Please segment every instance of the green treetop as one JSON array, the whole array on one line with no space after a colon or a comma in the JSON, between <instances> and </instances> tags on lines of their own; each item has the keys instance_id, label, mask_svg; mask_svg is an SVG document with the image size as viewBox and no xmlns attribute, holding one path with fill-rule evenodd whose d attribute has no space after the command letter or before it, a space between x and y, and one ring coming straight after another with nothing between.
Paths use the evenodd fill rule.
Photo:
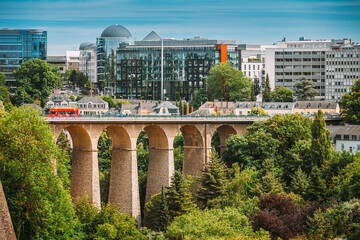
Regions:
<instances>
[{"instance_id":1,"label":"green treetop","mask_svg":"<svg viewBox=\"0 0 360 240\"><path fill-rule=\"evenodd\" d=\"M283 87L285 86L279 86L281 87L276 87L274 91L271 93L272 101L277 102L292 102L293 100L293 94L291 90L287 88Z\"/></svg>"},{"instance_id":2,"label":"green treetop","mask_svg":"<svg viewBox=\"0 0 360 240\"><path fill-rule=\"evenodd\" d=\"M304 77L300 77L298 80L299 82L295 84L294 89L294 96L296 96L298 101L299 100L302 101L313 100L314 98L318 93L319 92L315 90L314 86L314 82L311 80L309 80Z\"/></svg>"},{"instance_id":3,"label":"green treetop","mask_svg":"<svg viewBox=\"0 0 360 240\"><path fill-rule=\"evenodd\" d=\"M250 98L250 94L252 85L250 78L246 77L242 72L232 67L230 62L225 62L214 66L210 70L206 82L207 86L209 99L222 99L226 101L239 100L247 100Z\"/></svg>"},{"instance_id":4,"label":"green treetop","mask_svg":"<svg viewBox=\"0 0 360 240\"><path fill-rule=\"evenodd\" d=\"M20 105L23 101L28 102L33 102L37 99L41 101L41 106L44 107L51 92L56 86L61 86L61 79L53 72L50 64L46 63L46 61L37 59L33 59L22 63L19 69L13 73L16 80L15 104Z\"/></svg>"},{"instance_id":5,"label":"green treetop","mask_svg":"<svg viewBox=\"0 0 360 240\"><path fill-rule=\"evenodd\" d=\"M342 100L342 106L343 110L342 114L345 115L345 121L351 124L360 124L360 79L357 79L353 85L350 92L343 95Z\"/></svg>"}]
</instances>

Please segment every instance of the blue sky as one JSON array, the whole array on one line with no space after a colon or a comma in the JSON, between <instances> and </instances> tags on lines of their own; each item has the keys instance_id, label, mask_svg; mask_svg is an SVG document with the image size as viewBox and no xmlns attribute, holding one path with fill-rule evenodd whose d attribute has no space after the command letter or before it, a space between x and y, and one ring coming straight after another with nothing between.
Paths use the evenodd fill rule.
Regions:
<instances>
[{"instance_id":1,"label":"blue sky","mask_svg":"<svg viewBox=\"0 0 360 240\"><path fill-rule=\"evenodd\" d=\"M198 36L214 39L220 39L235 40L239 43L273 44L285 37L289 40L295 40L302 36L313 39L351 38L360 43L360 0L354 1L325 0L327 1L289 0L268 1L262 0L209 0L205 1L195 0L120 0L74 1L66 0L38 1L16 0L10 1L0 0L0 28L40 28L48 31L48 56L65 55L65 50L77 50L81 42L95 42L105 28L113 24L119 24L125 26L137 40L142 40L152 29L162 37L173 37L179 39Z\"/></svg>"}]
</instances>

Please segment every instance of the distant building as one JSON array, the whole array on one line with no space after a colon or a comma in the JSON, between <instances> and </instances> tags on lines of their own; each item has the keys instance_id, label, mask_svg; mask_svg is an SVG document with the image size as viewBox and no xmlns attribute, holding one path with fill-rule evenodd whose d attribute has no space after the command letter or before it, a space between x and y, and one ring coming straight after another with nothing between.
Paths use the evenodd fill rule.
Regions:
<instances>
[{"instance_id":1,"label":"distant building","mask_svg":"<svg viewBox=\"0 0 360 240\"><path fill-rule=\"evenodd\" d=\"M325 100L341 100L342 95L349 92L356 79L360 78L360 45L354 45L351 40L343 39L345 40L334 40L330 50L326 52L326 56L325 79L326 84L325 89Z\"/></svg>"},{"instance_id":2,"label":"distant building","mask_svg":"<svg viewBox=\"0 0 360 240\"><path fill-rule=\"evenodd\" d=\"M117 24L108 27L102 32L101 36L96 39L97 55L97 76L98 86L102 91L104 87L109 87L113 88L115 86L105 82L107 76L110 72L110 69L112 66L115 73L116 51L117 47L118 48L120 44L133 44L134 40L129 30L122 26Z\"/></svg>"},{"instance_id":3,"label":"distant building","mask_svg":"<svg viewBox=\"0 0 360 240\"><path fill-rule=\"evenodd\" d=\"M277 114L298 113L305 115L312 115L318 112L318 110L322 110L325 115L329 115L333 114L338 115L340 111L339 104L334 101L308 101L286 102L261 102L257 101L247 102L223 102L216 101L212 102L206 102L196 111L191 115L207 115L204 113L215 114L228 115L232 114L237 115L249 115L253 107L259 107L263 108L270 116Z\"/></svg>"},{"instance_id":4,"label":"distant building","mask_svg":"<svg viewBox=\"0 0 360 240\"><path fill-rule=\"evenodd\" d=\"M173 100L177 98L184 98L188 100L192 99L195 90L205 88L205 80L211 67L218 63L230 61L237 70L239 66L239 56L236 50L236 45L235 41L217 40L211 40L198 37L180 40L170 39L161 39L155 32L151 32L141 41L137 41L132 45L128 45L122 44L117 51L117 72L116 93L117 97L132 98L154 100L161 99L161 64L163 58L163 71L164 99Z\"/></svg>"},{"instance_id":5,"label":"distant building","mask_svg":"<svg viewBox=\"0 0 360 240\"><path fill-rule=\"evenodd\" d=\"M79 72L81 72L88 77L91 82L93 85L93 87L97 87L97 69L96 65L97 61L97 54L96 43L85 42L80 45L79 49L80 53L79 58Z\"/></svg>"},{"instance_id":6,"label":"distant building","mask_svg":"<svg viewBox=\"0 0 360 240\"><path fill-rule=\"evenodd\" d=\"M79 70L79 61L80 51L66 51L66 65L67 63L66 69L75 70L78 72Z\"/></svg>"},{"instance_id":7,"label":"distant building","mask_svg":"<svg viewBox=\"0 0 360 240\"><path fill-rule=\"evenodd\" d=\"M121 110L121 114L126 115L179 115L179 108L176 106L167 101L163 101L165 102L150 103L146 102L141 102L137 104L123 104Z\"/></svg>"},{"instance_id":8,"label":"distant building","mask_svg":"<svg viewBox=\"0 0 360 240\"><path fill-rule=\"evenodd\" d=\"M335 145L335 149L340 152L344 150L348 151L352 154L355 154L358 150L360 153L360 126L358 125L347 125L343 126L329 126L325 127L331 132L331 137Z\"/></svg>"},{"instance_id":9,"label":"distant building","mask_svg":"<svg viewBox=\"0 0 360 240\"><path fill-rule=\"evenodd\" d=\"M318 92L317 99L322 100L340 100L342 95L350 90L350 88L356 79L360 77L360 45L356 45L352 40L345 39L339 40L316 40L306 39L302 37L297 41L286 41L285 37L283 41L279 41L274 46L265 48L265 71L269 76L271 88L283 86L292 90L300 77L304 77L311 80L315 83L315 88Z\"/></svg>"},{"instance_id":10,"label":"distant building","mask_svg":"<svg viewBox=\"0 0 360 240\"><path fill-rule=\"evenodd\" d=\"M77 102L77 104L79 108L79 115L102 115L108 111L109 110L108 103L99 97L95 96L97 97L84 97Z\"/></svg>"},{"instance_id":11,"label":"distant building","mask_svg":"<svg viewBox=\"0 0 360 240\"><path fill-rule=\"evenodd\" d=\"M294 104L293 113L310 114L314 114L318 112L318 110L323 110L321 111L325 114L332 114L330 113L336 114L334 113L339 114L340 110L339 105L337 102L333 101L296 101Z\"/></svg>"},{"instance_id":12,"label":"distant building","mask_svg":"<svg viewBox=\"0 0 360 240\"><path fill-rule=\"evenodd\" d=\"M67 68L67 64L66 57L64 56L48 56L47 59L47 63L51 64L52 67L58 67L60 69L60 73L64 74Z\"/></svg>"},{"instance_id":13,"label":"distant building","mask_svg":"<svg viewBox=\"0 0 360 240\"><path fill-rule=\"evenodd\" d=\"M47 54L47 31L36 29L10 29L4 28L0 30L0 72L4 73L7 79L7 84L12 92L15 88L15 80L12 75L13 71L17 70L20 66L22 62L36 58L43 60L46 60Z\"/></svg>"},{"instance_id":14,"label":"distant building","mask_svg":"<svg viewBox=\"0 0 360 240\"><path fill-rule=\"evenodd\" d=\"M49 106L52 105L74 105L78 104L74 101L73 101L68 97L62 94L51 94L49 97L48 102L45 104Z\"/></svg>"}]
</instances>

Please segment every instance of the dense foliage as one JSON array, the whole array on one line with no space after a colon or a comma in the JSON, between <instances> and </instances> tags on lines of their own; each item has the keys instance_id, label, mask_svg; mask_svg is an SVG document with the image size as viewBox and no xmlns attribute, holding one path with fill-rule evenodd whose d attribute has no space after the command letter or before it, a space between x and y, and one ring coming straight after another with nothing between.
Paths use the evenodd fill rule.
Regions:
<instances>
[{"instance_id":1,"label":"dense foliage","mask_svg":"<svg viewBox=\"0 0 360 240\"><path fill-rule=\"evenodd\" d=\"M290 89L283 87L285 86L279 86L281 87L276 87L274 91L271 94L271 100L274 102L293 102L293 93Z\"/></svg>"},{"instance_id":2,"label":"dense foliage","mask_svg":"<svg viewBox=\"0 0 360 240\"><path fill-rule=\"evenodd\" d=\"M360 79L357 79L351 88L351 91L343 95L342 100L342 107L343 111L342 113L345 117L345 121L351 124L360 124L360 110L359 112L360 106Z\"/></svg>"},{"instance_id":3,"label":"dense foliage","mask_svg":"<svg viewBox=\"0 0 360 240\"><path fill-rule=\"evenodd\" d=\"M61 79L57 74L53 72L51 66L45 60L33 59L28 61L23 62L18 70L13 73L16 80L16 90L14 100L14 104L19 105L24 101L26 103L33 103L35 100L39 100L41 102L41 106L44 107L51 92L55 87L62 87Z\"/></svg>"},{"instance_id":4,"label":"dense foliage","mask_svg":"<svg viewBox=\"0 0 360 240\"><path fill-rule=\"evenodd\" d=\"M263 97L263 102L270 102L271 100L271 91L269 78L268 74L266 74L265 87Z\"/></svg>"},{"instance_id":5,"label":"dense foliage","mask_svg":"<svg viewBox=\"0 0 360 240\"><path fill-rule=\"evenodd\" d=\"M17 238L22 239L38 238L45 239L65 239L76 237L77 219L74 212L69 194L67 170L65 166L68 160L67 154L59 149L55 144L48 125L38 116L38 112L30 108L15 108L0 119L0 174ZM57 167L58 175L54 174L54 169L52 159L57 160Z\"/></svg>"},{"instance_id":6,"label":"dense foliage","mask_svg":"<svg viewBox=\"0 0 360 240\"><path fill-rule=\"evenodd\" d=\"M247 100L250 98L251 88L253 84L250 78L246 77L242 72L232 67L230 62L225 62L214 66L211 68L206 79L207 89L209 100L216 99L224 99L225 101L242 100Z\"/></svg>"}]
</instances>

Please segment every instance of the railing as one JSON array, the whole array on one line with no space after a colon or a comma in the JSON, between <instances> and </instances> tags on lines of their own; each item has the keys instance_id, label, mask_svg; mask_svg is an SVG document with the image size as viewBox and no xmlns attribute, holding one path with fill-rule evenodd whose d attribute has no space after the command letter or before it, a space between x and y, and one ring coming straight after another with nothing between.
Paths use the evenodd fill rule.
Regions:
<instances>
[{"instance_id":1,"label":"railing","mask_svg":"<svg viewBox=\"0 0 360 240\"><path fill-rule=\"evenodd\" d=\"M205 120L212 121L254 121L265 120L274 116L266 115L80 115L78 116L68 116L64 117L60 116L52 117L44 117L49 121L62 121L91 120L103 120L132 121L132 120L139 121L163 121L167 120L176 121L184 121L188 120L193 121ZM324 115L324 120L342 120L342 117L339 115L330 115ZM315 114L303 114L303 116L313 118L315 117Z\"/></svg>"}]
</instances>

